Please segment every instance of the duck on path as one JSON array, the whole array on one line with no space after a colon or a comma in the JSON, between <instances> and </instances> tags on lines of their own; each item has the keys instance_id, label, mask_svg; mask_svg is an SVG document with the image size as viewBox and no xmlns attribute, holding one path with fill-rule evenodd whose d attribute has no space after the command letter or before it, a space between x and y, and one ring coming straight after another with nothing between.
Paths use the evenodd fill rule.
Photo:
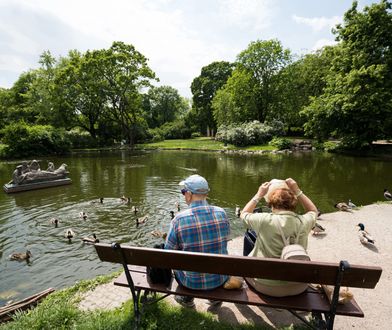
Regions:
<instances>
[{"instance_id":1,"label":"duck on path","mask_svg":"<svg viewBox=\"0 0 392 330\"><path fill-rule=\"evenodd\" d=\"M365 229L365 227L363 223L358 223L357 227L358 226L360 228L358 234L359 238L361 243L366 245L367 244L374 244L375 242L375 241L372 237Z\"/></svg>"},{"instance_id":2,"label":"duck on path","mask_svg":"<svg viewBox=\"0 0 392 330\"><path fill-rule=\"evenodd\" d=\"M9 256L10 260L14 260L19 261L27 260L27 261L32 257L32 253L28 250L26 250L26 253L13 253Z\"/></svg>"},{"instance_id":3,"label":"duck on path","mask_svg":"<svg viewBox=\"0 0 392 330\"><path fill-rule=\"evenodd\" d=\"M80 239L84 242L82 243L91 244L99 243L99 239L97 238L95 232L94 234L93 232L92 237L84 237Z\"/></svg>"},{"instance_id":4,"label":"duck on path","mask_svg":"<svg viewBox=\"0 0 392 330\"><path fill-rule=\"evenodd\" d=\"M349 206L349 205L344 202L341 202L334 205L334 206L341 211L350 212L352 212L350 207Z\"/></svg>"},{"instance_id":5,"label":"duck on path","mask_svg":"<svg viewBox=\"0 0 392 330\"><path fill-rule=\"evenodd\" d=\"M323 234L327 233L325 231L325 228L321 226L321 225L316 222L314 227L312 229L312 234L314 235Z\"/></svg>"},{"instance_id":6,"label":"duck on path","mask_svg":"<svg viewBox=\"0 0 392 330\"><path fill-rule=\"evenodd\" d=\"M348 203L347 205L352 209L353 208L357 208L357 206L353 203L351 199L350 200L349 198Z\"/></svg>"},{"instance_id":7,"label":"duck on path","mask_svg":"<svg viewBox=\"0 0 392 330\"><path fill-rule=\"evenodd\" d=\"M384 190L384 195L385 199L391 201L392 199L392 195L386 187Z\"/></svg>"}]
</instances>

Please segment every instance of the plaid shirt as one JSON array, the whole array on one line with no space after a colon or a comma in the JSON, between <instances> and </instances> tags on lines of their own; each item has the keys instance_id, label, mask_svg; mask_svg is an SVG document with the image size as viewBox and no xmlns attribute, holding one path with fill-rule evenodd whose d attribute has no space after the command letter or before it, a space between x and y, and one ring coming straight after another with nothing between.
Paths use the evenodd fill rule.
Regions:
<instances>
[{"instance_id":1,"label":"plaid shirt","mask_svg":"<svg viewBox=\"0 0 392 330\"><path fill-rule=\"evenodd\" d=\"M190 208L178 214L173 218L165 245L165 249L181 250L195 252L221 254L227 254L227 244L230 231L230 225L226 213L221 207L211 206L204 200L191 203ZM206 290L218 287L224 283L229 277L225 275L210 274L186 271L175 270L176 277L182 285L188 288L200 290Z\"/></svg>"}]
</instances>

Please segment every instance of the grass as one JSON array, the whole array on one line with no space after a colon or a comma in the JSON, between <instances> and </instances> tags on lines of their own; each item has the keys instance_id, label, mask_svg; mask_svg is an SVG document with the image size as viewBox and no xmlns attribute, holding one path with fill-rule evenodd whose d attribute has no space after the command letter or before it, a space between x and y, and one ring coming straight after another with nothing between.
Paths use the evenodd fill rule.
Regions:
<instances>
[{"instance_id":1,"label":"grass","mask_svg":"<svg viewBox=\"0 0 392 330\"><path fill-rule=\"evenodd\" d=\"M155 149L159 148L166 149L181 149L204 150L211 150L211 151L228 149L229 150L271 150L276 149L272 146L266 145L256 146L252 146L240 148L230 144L225 147L223 142L218 142L211 138L207 137L201 137L199 138L187 139L183 139L167 140L153 143L139 144L138 147L147 148L151 148Z\"/></svg>"},{"instance_id":2,"label":"grass","mask_svg":"<svg viewBox=\"0 0 392 330\"><path fill-rule=\"evenodd\" d=\"M29 329L33 330L44 329L81 329L85 330L106 329L120 330L133 328L133 307L131 299L120 307L112 310L80 311L77 306L80 301L80 294L92 289L100 284L109 282L113 277L118 276L119 272L108 276L102 276L92 280L82 281L71 287L51 294L36 307L29 311L17 313L13 321L0 325L0 330L10 330ZM173 306L163 301L162 301L147 307L143 315L140 329L149 329L147 330L160 329L176 330L184 329L191 330L196 329L239 330L262 329L271 329L270 325L260 326L256 326L251 324L231 325L214 319L213 315L209 313L201 313L194 310L185 309L177 306ZM305 326L287 326L279 329L305 329Z\"/></svg>"}]
</instances>

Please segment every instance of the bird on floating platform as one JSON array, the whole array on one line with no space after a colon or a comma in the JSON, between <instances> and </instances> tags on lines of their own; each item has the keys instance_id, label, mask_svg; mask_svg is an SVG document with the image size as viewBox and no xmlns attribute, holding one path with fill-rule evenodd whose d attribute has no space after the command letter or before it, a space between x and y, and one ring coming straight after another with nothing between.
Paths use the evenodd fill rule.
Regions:
<instances>
[{"instance_id":1,"label":"bird on floating platform","mask_svg":"<svg viewBox=\"0 0 392 330\"><path fill-rule=\"evenodd\" d=\"M324 234L325 232L325 228L321 226L321 225L316 222L314 227L312 229L312 233L313 235Z\"/></svg>"},{"instance_id":2,"label":"bird on floating platform","mask_svg":"<svg viewBox=\"0 0 392 330\"><path fill-rule=\"evenodd\" d=\"M164 233L158 230L153 230L151 233L151 235L157 238L161 238L166 239L167 235L167 233Z\"/></svg>"},{"instance_id":3,"label":"bird on floating platform","mask_svg":"<svg viewBox=\"0 0 392 330\"><path fill-rule=\"evenodd\" d=\"M94 234L93 232L92 237L84 237L80 239L84 242L82 243L91 244L99 243L99 239L97 238L95 232Z\"/></svg>"},{"instance_id":4,"label":"bird on floating platform","mask_svg":"<svg viewBox=\"0 0 392 330\"><path fill-rule=\"evenodd\" d=\"M14 260L19 261L27 260L27 261L32 257L32 253L28 250L26 250L26 253L13 253L9 256L10 260Z\"/></svg>"},{"instance_id":5,"label":"bird on floating platform","mask_svg":"<svg viewBox=\"0 0 392 330\"><path fill-rule=\"evenodd\" d=\"M347 204L351 209L356 208L358 207L350 200L352 199L349 199Z\"/></svg>"},{"instance_id":6,"label":"bird on floating platform","mask_svg":"<svg viewBox=\"0 0 392 330\"><path fill-rule=\"evenodd\" d=\"M52 224L55 224L53 225L57 228L60 221L56 218L51 218L49 222Z\"/></svg>"},{"instance_id":7,"label":"bird on floating platform","mask_svg":"<svg viewBox=\"0 0 392 330\"><path fill-rule=\"evenodd\" d=\"M170 211L171 220L172 219L175 217L175 212L174 211Z\"/></svg>"},{"instance_id":8,"label":"bird on floating platform","mask_svg":"<svg viewBox=\"0 0 392 330\"><path fill-rule=\"evenodd\" d=\"M72 238L76 236L75 235L74 231L70 228L66 230L64 234L64 237L68 239L69 242L71 242Z\"/></svg>"},{"instance_id":9,"label":"bird on floating platform","mask_svg":"<svg viewBox=\"0 0 392 330\"><path fill-rule=\"evenodd\" d=\"M375 241L372 237L365 229L365 228L364 224L360 223L357 226L360 228L358 234L359 238L361 243L365 245L368 244L373 244L374 246Z\"/></svg>"},{"instance_id":10,"label":"bird on floating platform","mask_svg":"<svg viewBox=\"0 0 392 330\"><path fill-rule=\"evenodd\" d=\"M241 211L240 207L237 205L236 204L235 213L237 217L240 217Z\"/></svg>"},{"instance_id":11,"label":"bird on floating platform","mask_svg":"<svg viewBox=\"0 0 392 330\"><path fill-rule=\"evenodd\" d=\"M350 207L349 206L349 205L344 202L341 202L334 205L334 206L341 211L350 212L352 212Z\"/></svg>"},{"instance_id":12,"label":"bird on floating platform","mask_svg":"<svg viewBox=\"0 0 392 330\"><path fill-rule=\"evenodd\" d=\"M385 199L391 201L392 199L392 195L386 187L384 190L384 195Z\"/></svg>"},{"instance_id":13,"label":"bird on floating platform","mask_svg":"<svg viewBox=\"0 0 392 330\"><path fill-rule=\"evenodd\" d=\"M136 219L136 225L138 226L140 224L144 224L148 219L148 215L146 215L142 217Z\"/></svg>"},{"instance_id":14,"label":"bird on floating platform","mask_svg":"<svg viewBox=\"0 0 392 330\"><path fill-rule=\"evenodd\" d=\"M84 211L83 211L79 213L80 218L84 220L86 220L88 216L87 215Z\"/></svg>"}]
</instances>

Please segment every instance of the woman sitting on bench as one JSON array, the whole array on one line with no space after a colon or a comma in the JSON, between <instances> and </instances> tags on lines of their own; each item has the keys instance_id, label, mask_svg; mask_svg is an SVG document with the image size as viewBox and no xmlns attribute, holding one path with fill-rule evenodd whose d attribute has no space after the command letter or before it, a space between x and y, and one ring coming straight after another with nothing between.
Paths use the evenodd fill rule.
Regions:
<instances>
[{"instance_id":1,"label":"woman sitting on bench","mask_svg":"<svg viewBox=\"0 0 392 330\"><path fill-rule=\"evenodd\" d=\"M256 257L277 258L281 258L281 253L285 245L283 241L279 225L283 231L285 237L290 239L290 244L297 242L306 249L308 242L308 236L315 223L317 215L317 209L313 202L300 190L297 183L293 179L289 178L285 180L273 180L262 184L259 188L256 194L247 204L240 215L248 229L253 229L257 236L253 250L249 254L249 256ZM307 287L306 283L291 282L253 278L246 278L247 282L257 291L267 295L278 297L290 296L299 294L305 291ZM261 198L265 198L272 208L272 213L252 213ZM299 200L306 212L303 216L294 212Z\"/></svg>"}]
</instances>

